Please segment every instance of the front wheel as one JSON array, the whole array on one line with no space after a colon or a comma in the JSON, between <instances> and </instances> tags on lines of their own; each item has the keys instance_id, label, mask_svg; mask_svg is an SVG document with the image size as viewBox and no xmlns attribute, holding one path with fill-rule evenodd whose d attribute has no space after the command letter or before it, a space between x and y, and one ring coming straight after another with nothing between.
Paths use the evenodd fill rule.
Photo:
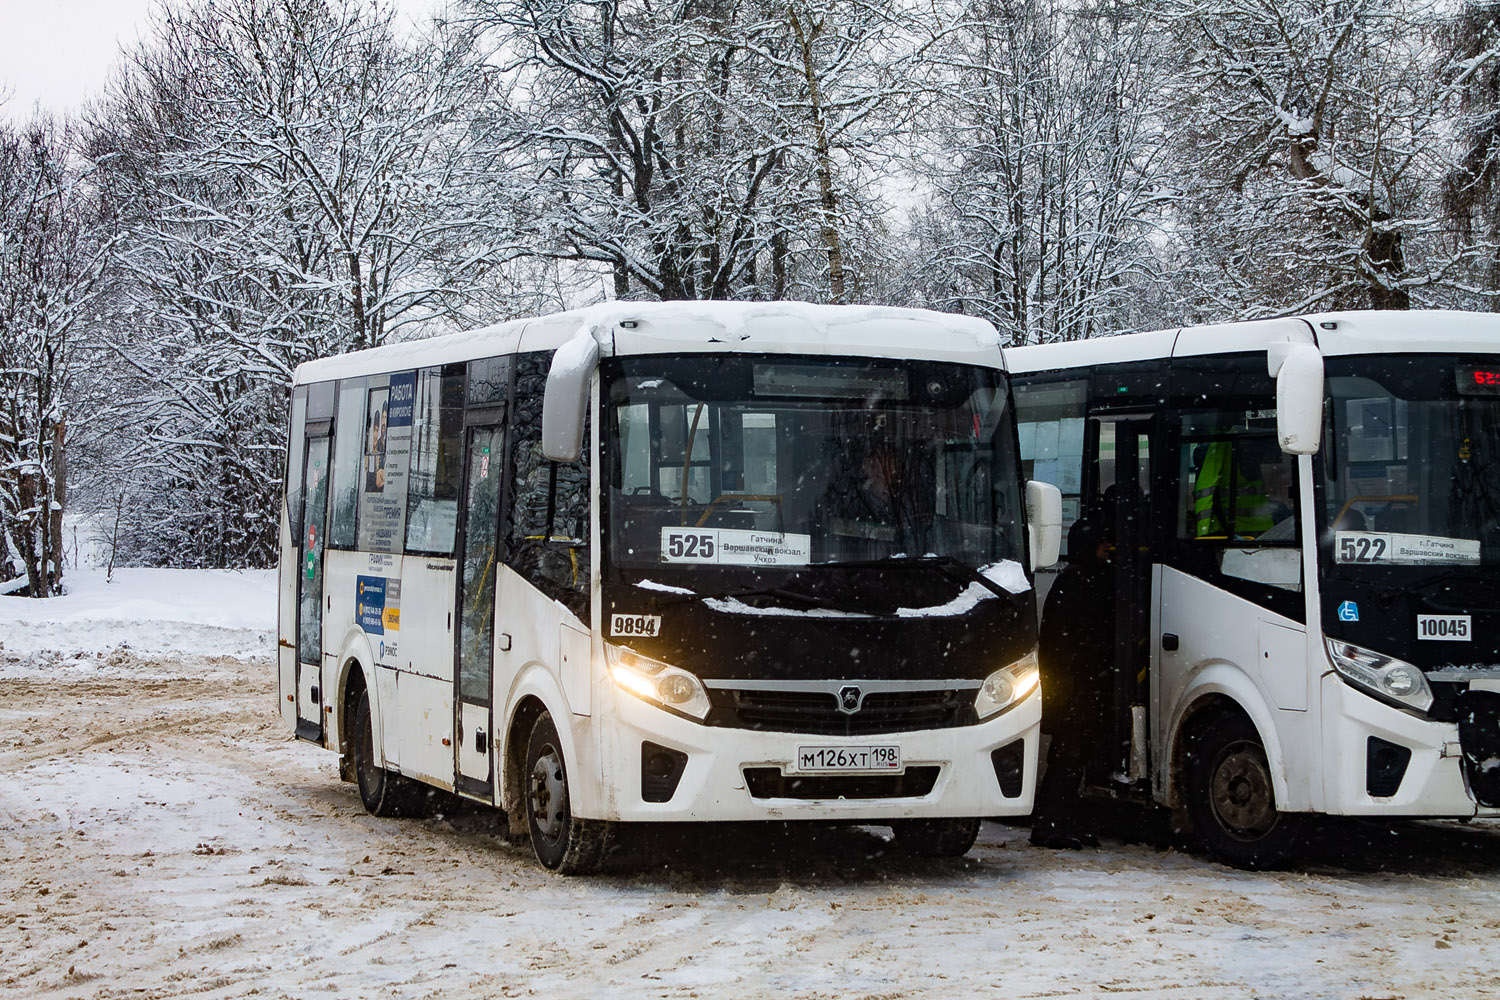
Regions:
<instances>
[{"instance_id":1,"label":"front wheel","mask_svg":"<svg viewBox=\"0 0 1500 1000\"><path fill-rule=\"evenodd\" d=\"M910 854L921 857L938 858L960 857L967 853L976 841L980 825L980 818L903 819L892 823L892 829L897 843Z\"/></svg>"},{"instance_id":2,"label":"front wheel","mask_svg":"<svg viewBox=\"0 0 1500 1000\"><path fill-rule=\"evenodd\" d=\"M1220 860L1235 867L1252 870L1279 867L1291 859L1299 846L1305 817L1277 810L1272 775L1262 741L1249 718L1229 714L1212 723L1197 736L1188 771L1188 808L1197 834L1205 847Z\"/></svg>"},{"instance_id":3,"label":"front wheel","mask_svg":"<svg viewBox=\"0 0 1500 1000\"><path fill-rule=\"evenodd\" d=\"M556 727L549 713L543 712L535 722L528 743L524 775L526 816L535 855L545 868L564 874L582 874L597 870L611 844L614 823L579 819L572 816L567 770Z\"/></svg>"}]
</instances>

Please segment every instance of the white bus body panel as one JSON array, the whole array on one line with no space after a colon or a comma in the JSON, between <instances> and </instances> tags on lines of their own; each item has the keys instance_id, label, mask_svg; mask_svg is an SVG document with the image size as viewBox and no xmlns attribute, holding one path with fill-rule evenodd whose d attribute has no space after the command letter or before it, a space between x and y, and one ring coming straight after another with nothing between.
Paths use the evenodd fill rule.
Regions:
<instances>
[{"instance_id":1,"label":"white bus body panel","mask_svg":"<svg viewBox=\"0 0 1500 1000\"><path fill-rule=\"evenodd\" d=\"M1314 329L1320 350L1326 356L1396 353L1466 353L1493 355L1500 347L1497 335L1500 319L1493 313L1477 313L1437 310L1409 310L1382 312L1331 313L1306 317Z\"/></svg>"},{"instance_id":2,"label":"white bus body panel","mask_svg":"<svg viewBox=\"0 0 1500 1000\"><path fill-rule=\"evenodd\" d=\"M400 649L396 724L400 749L401 773L452 790L455 754L452 744L454 712L454 644L451 619L455 604L453 559L412 555L402 557L400 601Z\"/></svg>"},{"instance_id":3,"label":"white bus body panel","mask_svg":"<svg viewBox=\"0 0 1500 1000\"><path fill-rule=\"evenodd\" d=\"M498 732L491 743L498 789L509 787L503 773L508 763L503 752L520 704L529 697L538 699L553 717L567 762L574 768L568 777L574 815L589 816L580 810L590 784L582 780L589 765L578 760L572 709L561 682L561 640L563 628L581 631L584 626L564 605L548 597L503 562L496 567L496 608L493 695ZM519 803L499 803L510 811L520 807ZM579 717L585 728L578 731L587 733L587 719ZM523 744L530 734L523 732L518 735Z\"/></svg>"},{"instance_id":4,"label":"white bus body panel","mask_svg":"<svg viewBox=\"0 0 1500 1000\"><path fill-rule=\"evenodd\" d=\"M1156 705L1154 745L1165 749L1156 762L1156 793L1164 802L1175 799L1168 763L1174 758L1184 718L1199 701L1215 695L1230 698L1249 716L1262 737L1273 777L1278 806L1291 812L1317 809L1306 762L1312 761L1317 741L1308 712L1275 707L1279 698L1295 697L1288 676L1295 671L1305 676L1305 631L1301 625L1171 567L1155 566L1153 586L1159 596L1152 648ZM1303 642L1298 658L1287 665L1273 664L1266 653L1287 652L1291 636ZM1159 637L1165 633L1177 634L1180 645L1177 651L1162 651ZM1288 770L1287 759L1298 761L1298 767Z\"/></svg>"},{"instance_id":5,"label":"white bus body panel","mask_svg":"<svg viewBox=\"0 0 1500 1000\"><path fill-rule=\"evenodd\" d=\"M824 355L912 358L994 366L1000 361L999 338L992 325L981 319L921 310L872 306L854 307L782 302L714 303L696 308L682 303L614 303L589 311L588 319L600 332L609 331L609 340L600 345L617 356L691 352Z\"/></svg>"}]
</instances>

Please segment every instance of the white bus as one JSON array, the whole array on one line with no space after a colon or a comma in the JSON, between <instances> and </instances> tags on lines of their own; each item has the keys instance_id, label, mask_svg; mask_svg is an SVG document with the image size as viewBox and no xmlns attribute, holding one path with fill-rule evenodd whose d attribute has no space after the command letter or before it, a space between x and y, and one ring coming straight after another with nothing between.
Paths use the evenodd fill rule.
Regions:
<instances>
[{"instance_id":1,"label":"white bus","mask_svg":"<svg viewBox=\"0 0 1500 1000\"><path fill-rule=\"evenodd\" d=\"M1085 774L1085 793L1135 797L1173 807L1223 861L1253 868L1290 858L1309 814L1397 817L1468 817L1500 814L1500 316L1440 312L1334 314L1184 329L1009 350L1025 473L1059 486L1066 524L1084 516L1113 537L1116 606L1112 733Z\"/></svg>"},{"instance_id":2,"label":"white bus","mask_svg":"<svg viewBox=\"0 0 1500 1000\"><path fill-rule=\"evenodd\" d=\"M341 771L376 815L420 814L436 788L501 808L547 868L576 873L598 865L618 821L854 819L892 825L899 842L918 854L953 855L969 850L981 817L1025 814L1031 809L1039 728L1032 559L1056 560L1061 502L1053 487L1019 481L1013 409L996 332L982 321L913 310L780 304L616 304L304 363L295 373L281 545L279 707L296 735L342 754Z\"/></svg>"}]
</instances>

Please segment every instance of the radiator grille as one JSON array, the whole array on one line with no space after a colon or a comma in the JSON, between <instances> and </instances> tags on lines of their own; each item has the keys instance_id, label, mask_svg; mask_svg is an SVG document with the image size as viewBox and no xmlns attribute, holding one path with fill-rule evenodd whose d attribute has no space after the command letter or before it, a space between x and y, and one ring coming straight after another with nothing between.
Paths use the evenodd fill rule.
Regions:
<instances>
[{"instance_id":1,"label":"radiator grille","mask_svg":"<svg viewBox=\"0 0 1500 1000\"><path fill-rule=\"evenodd\" d=\"M714 708L707 722L712 726L816 735L867 735L959 727L976 723L973 710L975 691L943 689L908 691L878 691L865 694L858 712L846 713L839 708L839 696L833 691L799 690L761 690L748 688L711 688L710 695Z\"/></svg>"}]
</instances>

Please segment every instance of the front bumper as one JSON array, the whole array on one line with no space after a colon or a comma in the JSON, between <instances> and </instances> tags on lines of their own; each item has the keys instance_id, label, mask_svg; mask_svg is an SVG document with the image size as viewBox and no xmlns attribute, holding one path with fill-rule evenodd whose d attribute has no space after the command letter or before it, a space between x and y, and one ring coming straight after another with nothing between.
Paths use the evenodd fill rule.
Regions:
<instances>
[{"instance_id":1,"label":"front bumper","mask_svg":"<svg viewBox=\"0 0 1500 1000\"><path fill-rule=\"evenodd\" d=\"M1457 725L1418 717L1357 691L1331 673L1322 677L1324 790L1325 812L1335 815L1453 818L1500 815L1500 809L1478 807L1467 786L1462 768ZM1370 795L1367 748L1372 737L1412 752L1394 795Z\"/></svg>"},{"instance_id":2,"label":"front bumper","mask_svg":"<svg viewBox=\"0 0 1500 1000\"><path fill-rule=\"evenodd\" d=\"M972 726L865 736L833 737L704 726L672 714L604 683L597 692L605 703L593 717L600 778L596 787L575 781L574 812L584 818L629 821L863 820L876 821L911 818L1017 816L1031 812L1035 787L1042 701L1038 691L988 721ZM936 767L937 778L925 795L876 798L801 798L755 797L745 777L745 768L788 768L800 745L866 746L899 744L903 768ZM688 754L676 791L667 802L644 801L641 772L642 746L645 741ZM1005 796L990 753L1022 740L1019 795Z\"/></svg>"}]
</instances>

